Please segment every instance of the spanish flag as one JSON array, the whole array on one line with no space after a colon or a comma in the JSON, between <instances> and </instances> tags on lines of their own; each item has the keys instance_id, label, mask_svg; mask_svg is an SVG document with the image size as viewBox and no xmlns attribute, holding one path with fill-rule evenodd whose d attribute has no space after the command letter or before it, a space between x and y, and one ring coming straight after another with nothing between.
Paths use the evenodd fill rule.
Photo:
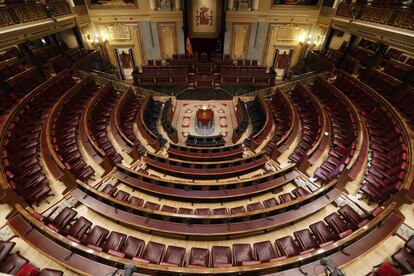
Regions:
<instances>
[{"instance_id":1,"label":"spanish flag","mask_svg":"<svg viewBox=\"0 0 414 276\"><path fill-rule=\"evenodd\" d=\"M193 51L191 42L189 36L187 36L186 45L186 54L191 56L192 54L193 56Z\"/></svg>"}]
</instances>

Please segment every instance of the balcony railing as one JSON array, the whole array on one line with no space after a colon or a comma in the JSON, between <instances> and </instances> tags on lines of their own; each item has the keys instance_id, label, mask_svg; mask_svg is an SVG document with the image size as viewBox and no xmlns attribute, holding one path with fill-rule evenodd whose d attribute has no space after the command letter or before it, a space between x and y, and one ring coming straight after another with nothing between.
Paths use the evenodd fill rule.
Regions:
<instances>
[{"instance_id":1,"label":"balcony railing","mask_svg":"<svg viewBox=\"0 0 414 276\"><path fill-rule=\"evenodd\" d=\"M24 23L31 22L48 18L71 14L71 10L69 4L65 1L58 1L56 2L40 3L18 4L4 6L0 7L0 27L4 27L12 25Z\"/></svg>"},{"instance_id":2,"label":"balcony railing","mask_svg":"<svg viewBox=\"0 0 414 276\"><path fill-rule=\"evenodd\" d=\"M402 28L407 29L414 30L414 10L410 9L394 7L385 7L355 4L346 3L342 2L338 7L336 15L344 17L351 18L354 20L360 20L370 22Z\"/></svg>"}]
</instances>

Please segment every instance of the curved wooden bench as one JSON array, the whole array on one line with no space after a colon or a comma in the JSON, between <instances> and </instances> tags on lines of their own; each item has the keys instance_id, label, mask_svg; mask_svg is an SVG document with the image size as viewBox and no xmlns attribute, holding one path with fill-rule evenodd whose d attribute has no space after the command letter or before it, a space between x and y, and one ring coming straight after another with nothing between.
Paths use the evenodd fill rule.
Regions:
<instances>
[{"instance_id":1,"label":"curved wooden bench","mask_svg":"<svg viewBox=\"0 0 414 276\"><path fill-rule=\"evenodd\" d=\"M81 122L79 131L80 141L84 149L89 156L93 161L104 169L105 173L109 173L112 169L111 163L109 159L105 154L103 150L99 148L99 147L92 137L89 128L89 121L90 113L93 107L96 103L99 97L100 97L113 85L109 83L102 88L92 99L84 110L81 115Z\"/></svg>"},{"instance_id":2,"label":"curved wooden bench","mask_svg":"<svg viewBox=\"0 0 414 276\"><path fill-rule=\"evenodd\" d=\"M123 130L120 122L121 118L121 114L123 107L129 99L131 97L138 97L129 89L128 91L124 93L115 107L112 111L110 118L110 130L114 138L117 143L122 149L125 152L133 158L133 162L137 160L146 150L142 147L137 138L135 141L131 141L126 135Z\"/></svg>"},{"instance_id":3,"label":"curved wooden bench","mask_svg":"<svg viewBox=\"0 0 414 276\"><path fill-rule=\"evenodd\" d=\"M327 255L334 260L336 265L341 266L369 252L395 232L404 220L402 214L394 210L395 204L391 203L364 226L335 242L313 251L269 262L249 264L242 266L230 266L210 268L202 267L202 272L212 274L257 273L270 273L279 272L278 275L283 275L302 272L312 273L316 271L323 274L323 268L319 263L319 259ZM71 240L64 236L57 233L50 229L35 217L30 209L26 210L17 204L17 214L9 220L8 224L20 237L30 244L36 246L39 250L64 266L82 273L87 273L94 261L94 272L98 271L115 273L123 270L113 268L112 272L106 264L121 267L125 264L132 264L140 268L143 273L163 272L173 274L192 274L200 272L200 267L182 267L153 264L136 260L127 259L96 250Z\"/></svg>"},{"instance_id":4,"label":"curved wooden bench","mask_svg":"<svg viewBox=\"0 0 414 276\"><path fill-rule=\"evenodd\" d=\"M335 188L335 182L305 196L297 198L289 202L279 204L270 208L235 214L219 215L192 215L172 213L133 205L129 203L115 199L103 192L100 192L84 183L77 181L79 188L72 191L71 195L89 208L102 215L120 222L126 225L140 229L144 231L149 231L163 235L173 234L184 239L211 236L211 237L228 239L241 234L245 235L263 233L287 225L319 211L342 195L341 191Z\"/></svg>"},{"instance_id":5,"label":"curved wooden bench","mask_svg":"<svg viewBox=\"0 0 414 276\"><path fill-rule=\"evenodd\" d=\"M241 197L255 194L274 189L291 181L301 174L294 169L294 165L289 166L280 171L258 177L227 182L222 183L218 182L204 183L176 181L167 181L140 173L117 164L117 168L112 175L122 182L132 187L154 194L170 197L181 198L181 200L207 200L226 199Z\"/></svg>"},{"instance_id":6,"label":"curved wooden bench","mask_svg":"<svg viewBox=\"0 0 414 276\"><path fill-rule=\"evenodd\" d=\"M225 147L217 148L198 148L183 146L182 145L170 144L170 146L168 149L168 155L173 158L177 159L182 160L203 161L208 162L225 160L229 160L242 157L244 152L243 147L239 144Z\"/></svg>"},{"instance_id":7,"label":"curved wooden bench","mask_svg":"<svg viewBox=\"0 0 414 276\"><path fill-rule=\"evenodd\" d=\"M262 127L258 132L253 135L251 144L250 145L250 149L254 151L254 150L258 148L270 134L273 127L273 118L272 113L268 105L261 94L260 93L257 97L260 104L262 106L265 111L265 121Z\"/></svg>"},{"instance_id":8,"label":"curved wooden bench","mask_svg":"<svg viewBox=\"0 0 414 276\"><path fill-rule=\"evenodd\" d=\"M155 134L149 129L144 120L144 114L146 111L148 103L149 102L151 98L150 96L146 96L139 106L139 107L136 120L138 129L139 132L148 143L151 147L158 151L162 148L161 147L158 135Z\"/></svg>"},{"instance_id":9,"label":"curved wooden bench","mask_svg":"<svg viewBox=\"0 0 414 276\"><path fill-rule=\"evenodd\" d=\"M148 152L146 157L145 155L142 161L149 167L167 174L179 176L194 179L215 179L219 177L232 177L237 176L251 172L264 166L268 162L268 158L263 154L258 154L254 156L232 160L208 162L204 162L186 161L169 158L158 156Z\"/></svg>"}]
</instances>

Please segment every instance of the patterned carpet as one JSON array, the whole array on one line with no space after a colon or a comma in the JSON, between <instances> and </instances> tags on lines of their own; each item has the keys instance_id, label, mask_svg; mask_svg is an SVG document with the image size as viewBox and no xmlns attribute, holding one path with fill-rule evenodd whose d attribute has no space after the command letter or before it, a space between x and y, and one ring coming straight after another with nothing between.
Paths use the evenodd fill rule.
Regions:
<instances>
[{"instance_id":1,"label":"patterned carpet","mask_svg":"<svg viewBox=\"0 0 414 276\"><path fill-rule=\"evenodd\" d=\"M196 111L204 106L214 111L214 130L211 136L222 134L227 143L231 142L232 131L237 123L237 120L235 116L233 102L225 100L199 101L178 100L175 111L172 123L176 128L178 132L178 138L180 143L184 143L188 134L199 136L195 129L196 119Z\"/></svg>"}]
</instances>

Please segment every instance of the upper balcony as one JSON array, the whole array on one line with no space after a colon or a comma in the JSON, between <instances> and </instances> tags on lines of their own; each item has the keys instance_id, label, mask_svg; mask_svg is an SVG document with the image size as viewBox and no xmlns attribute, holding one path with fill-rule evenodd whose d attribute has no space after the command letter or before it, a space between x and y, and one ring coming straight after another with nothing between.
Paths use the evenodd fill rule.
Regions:
<instances>
[{"instance_id":1,"label":"upper balcony","mask_svg":"<svg viewBox=\"0 0 414 276\"><path fill-rule=\"evenodd\" d=\"M336 14L338 16L349 18L353 21L358 20L401 28L410 30L414 30L414 3L409 6L403 6L401 2L390 0L375 0L370 3L366 2L362 3L358 1L354 3L343 2L339 4Z\"/></svg>"},{"instance_id":2,"label":"upper balcony","mask_svg":"<svg viewBox=\"0 0 414 276\"><path fill-rule=\"evenodd\" d=\"M69 4L65 1L49 1L45 3L24 3L24 1L6 1L6 6L0 6L0 27L5 27L13 25L31 22L59 16L67 15L71 14L71 10Z\"/></svg>"}]
</instances>

